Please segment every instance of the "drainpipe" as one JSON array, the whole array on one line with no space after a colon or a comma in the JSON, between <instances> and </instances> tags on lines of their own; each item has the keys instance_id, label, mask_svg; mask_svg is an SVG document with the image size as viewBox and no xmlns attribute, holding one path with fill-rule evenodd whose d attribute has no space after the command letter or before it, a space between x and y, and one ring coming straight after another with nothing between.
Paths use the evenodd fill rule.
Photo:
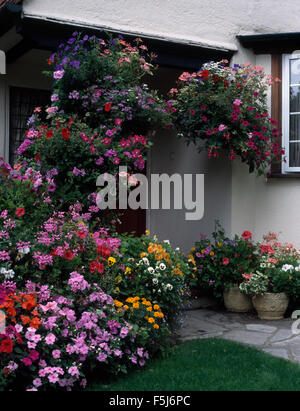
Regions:
<instances>
[{"instance_id":1,"label":"drainpipe","mask_svg":"<svg viewBox=\"0 0 300 411\"><path fill-rule=\"evenodd\" d=\"M2 75L6 74L6 56L4 51L0 50L0 76L2 73Z\"/></svg>"}]
</instances>

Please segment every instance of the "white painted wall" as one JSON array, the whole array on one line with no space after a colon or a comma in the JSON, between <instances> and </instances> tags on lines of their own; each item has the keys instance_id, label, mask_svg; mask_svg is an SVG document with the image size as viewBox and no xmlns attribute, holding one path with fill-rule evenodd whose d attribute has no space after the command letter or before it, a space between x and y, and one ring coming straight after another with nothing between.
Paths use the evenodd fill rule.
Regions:
<instances>
[{"instance_id":1,"label":"white painted wall","mask_svg":"<svg viewBox=\"0 0 300 411\"><path fill-rule=\"evenodd\" d=\"M235 48L237 44L236 34L244 34L295 31L299 31L300 2L296 0L201 0L109 0L24 0L23 10L25 15L42 16L46 18L52 18L64 21L74 21L97 26L105 26L119 30L130 31L163 37L184 39L185 41L215 43Z\"/></svg>"}]
</instances>

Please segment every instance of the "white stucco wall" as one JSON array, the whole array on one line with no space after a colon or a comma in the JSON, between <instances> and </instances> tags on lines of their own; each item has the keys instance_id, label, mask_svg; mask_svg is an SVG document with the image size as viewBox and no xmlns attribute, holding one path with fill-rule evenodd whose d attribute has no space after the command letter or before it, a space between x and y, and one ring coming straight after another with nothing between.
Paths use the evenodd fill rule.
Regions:
<instances>
[{"instance_id":1,"label":"white stucco wall","mask_svg":"<svg viewBox=\"0 0 300 411\"><path fill-rule=\"evenodd\" d=\"M299 20L296 16L300 16L300 2L296 0L288 0L284 1L278 0L188 0L112 0L108 1L96 0L24 0L23 10L25 15L39 16L72 22L80 22L90 25L111 27L117 30L130 31L156 36L181 39L186 41L197 42L205 41L209 43L214 43L228 47L237 48L236 34L243 34L299 31Z\"/></svg>"}]
</instances>

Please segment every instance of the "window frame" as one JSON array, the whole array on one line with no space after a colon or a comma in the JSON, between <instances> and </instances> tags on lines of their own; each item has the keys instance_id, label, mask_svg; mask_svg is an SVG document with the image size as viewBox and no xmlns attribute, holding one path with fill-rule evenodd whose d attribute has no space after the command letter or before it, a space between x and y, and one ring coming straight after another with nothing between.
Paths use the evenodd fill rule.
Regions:
<instances>
[{"instance_id":1,"label":"window frame","mask_svg":"<svg viewBox=\"0 0 300 411\"><path fill-rule=\"evenodd\" d=\"M282 164L282 173L285 174L296 173L300 173L300 167L293 167L289 166L289 157L290 141L289 137L290 131L290 61L294 59L300 58L300 53L290 53L288 54L282 54L282 145L285 149L285 153L286 163L283 159ZM299 143L300 145L300 138Z\"/></svg>"}]
</instances>

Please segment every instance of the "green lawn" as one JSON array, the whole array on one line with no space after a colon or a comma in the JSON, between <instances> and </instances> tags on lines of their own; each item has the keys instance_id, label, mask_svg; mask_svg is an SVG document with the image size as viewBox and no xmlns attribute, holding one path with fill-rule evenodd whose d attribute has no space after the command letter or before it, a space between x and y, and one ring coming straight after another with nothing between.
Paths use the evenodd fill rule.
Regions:
<instances>
[{"instance_id":1,"label":"green lawn","mask_svg":"<svg viewBox=\"0 0 300 411\"><path fill-rule=\"evenodd\" d=\"M189 390L193 391L208 390L300 390L300 366L283 359L275 358L256 349L232 342L219 339L209 339L207 340L196 340L176 346L168 358L155 360L149 363L145 369L133 372L110 383L95 383L87 389L93 391L126 391Z\"/></svg>"}]
</instances>

